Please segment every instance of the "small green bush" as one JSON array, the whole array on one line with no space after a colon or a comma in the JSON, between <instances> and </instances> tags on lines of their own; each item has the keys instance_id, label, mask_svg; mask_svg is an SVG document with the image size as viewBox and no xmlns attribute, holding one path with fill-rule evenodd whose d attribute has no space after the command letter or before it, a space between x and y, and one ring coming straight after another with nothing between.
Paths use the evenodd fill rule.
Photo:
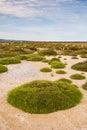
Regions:
<instances>
[{"instance_id":1,"label":"small green bush","mask_svg":"<svg viewBox=\"0 0 87 130\"><path fill-rule=\"evenodd\" d=\"M52 62L56 62L56 61L60 62L60 59L58 58L51 58L53 59L49 60L48 64L49 63L51 66Z\"/></svg>"},{"instance_id":2,"label":"small green bush","mask_svg":"<svg viewBox=\"0 0 87 130\"><path fill-rule=\"evenodd\" d=\"M32 54L30 55L29 55L27 60L30 61L40 61L45 60L45 57L42 56L38 54Z\"/></svg>"},{"instance_id":3,"label":"small green bush","mask_svg":"<svg viewBox=\"0 0 87 130\"><path fill-rule=\"evenodd\" d=\"M18 57L14 57L10 58L4 58L0 60L0 64L6 65L7 64L14 64L21 63L20 58Z\"/></svg>"},{"instance_id":4,"label":"small green bush","mask_svg":"<svg viewBox=\"0 0 87 130\"><path fill-rule=\"evenodd\" d=\"M81 80L85 79L85 76L84 76L80 74L73 74L75 75L71 75L70 78L73 79L77 80Z\"/></svg>"},{"instance_id":5,"label":"small green bush","mask_svg":"<svg viewBox=\"0 0 87 130\"><path fill-rule=\"evenodd\" d=\"M60 69L61 68L65 68L65 64L61 62L57 61L53 61L51 64L51 68Z\"/></svg>"},{"instance_id":6,"label":"small green bush","mask_svg":"<svg viewBox=\"0 0 87 130\"><path fill-rule=\"evenodd\" d=\"M8 68L2 65L0 65L0 73L2 73L8 71Z\"/></svg>"},{"instance_id":7,"label":"small green bush","mask_svg":"<svg viewBox=\"0 0 87 130\"><path fill-rule=\"evenodd\" d=\"M85 62L80 62L76 64L74 64L71 68L75 70L87 72L87 61L83 61Z\"/></svg>"},{"instance_id":8,"label":"small green bush","mask_svg":"<svg viewBox=\"0 0 87 130\"><path fill-rule=\"evenodd\" d=\"M87 90L87 81L86 83L82 85L82 88L86 90Z\"/></svg>"},{"instance_id":9,"label":"small green bush","mask_svg":"<svg viewBox=\"0 0 87 130\"><path fill-rule=\"evenodd\" d=\"M33 81L29 83L23 85L10 91L8 94L7 101L12 105L20 109L21 109L26 112L33 113L37 113L41 114L42 113L46 113L55 112L55 111L67 109L72 107L78 104L82 98L82 94L78 88L77 88L73 85L69 83L61 81L57 82L53 82L44 80L36 80L38 81Z\"/></svg>"},{"instance_id":10,"label":"small green bush","mask_svg":"<svg viewBox=\"0 0 87 130\"><path fill-rule=\"evenodd\" d=\"M65 64L61 62L59 58L52 58L51 61L50 59L48 63L51 65L51 68L59 69L60 68L65 68Z\"/></svg>"},{"instance_id":11,"label":"small green bush","mask_svg":"<svg viewBox=\"0 0 87 130\"><path fill-rule=\"evenodd\" d=\"M59 74L65 74L67 73L63 70L57 70L56 73Z\"/></svg>"},{"instance_id":12,"label":"small green bush","mask_svg":"<svg viewBox=\"0 0 87 130\"><path fill-rule=\"evenodd\" d=\"M46 67L39 70L42 72L51 72L53 70L51 69Z\"/></svg>"}]
</instances>

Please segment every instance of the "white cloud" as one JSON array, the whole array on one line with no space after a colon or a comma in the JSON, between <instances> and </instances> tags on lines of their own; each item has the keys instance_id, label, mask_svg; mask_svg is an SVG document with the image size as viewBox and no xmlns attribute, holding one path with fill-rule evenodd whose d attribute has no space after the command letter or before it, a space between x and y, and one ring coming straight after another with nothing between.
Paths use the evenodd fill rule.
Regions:
<instances>
[{"instance_id":1,"label":"white cloud","mask_svg":"<svg viewBox=\"0 0 87 130\"><path fill-rule=\"evenodd\" d=\"M50 17L57 15L55 14L59 12L59 10L58 3L63 2L70 2L73 0L0 0L0 12L1 14L5 14L5 15L7 14L19 17L30 17L45 16L52 16Z\"/></svg>"}]
</instances>

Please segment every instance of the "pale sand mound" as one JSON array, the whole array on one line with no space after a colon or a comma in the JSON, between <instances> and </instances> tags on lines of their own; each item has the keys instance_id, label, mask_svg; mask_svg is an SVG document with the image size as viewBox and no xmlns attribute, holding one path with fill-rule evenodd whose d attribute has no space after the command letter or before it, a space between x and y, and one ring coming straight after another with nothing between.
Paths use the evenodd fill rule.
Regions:
<instances>
[{"instance_id":1,"label":"pale sand mound","mask_svg":"<svg viewBox=\"0 0 87 130\"><path fill-rule=\"evenodd\" d=\"M72 74L78 73L82 73L81 72L70 69L70 66L78 62L83 61L85 60L81 58L75 60L68 56L62 56L62 61L63 61L68 63L66 64L68 64L64 70L68 73L64 75L54 74L55 70L53 70L53 76L52 78L51 73L43 73L39 71L41 69L39 68L50 66L46 63L36 62L32 62L22 61L22 64L10 65L7 66L9 70L8 72L1 74L0 75L0 130L87 130L87 91L81 89L81 86L86 80L77 81L73 80L74 84L78 85L84 95L84 96L80 104L75 107L72 108L67 110L59 111L54 113L48 114L32 114L26 113L14 107L7 103L6 98L8 91L26 82L28 82L32 80L43 79L51 80L55 80L59 78L70 78L68 77ZM86 77L87 79L87 73L83 73ZM65 61L64 60L64 58L67 58L67 60Z\"/></svg>"}]
</instances>

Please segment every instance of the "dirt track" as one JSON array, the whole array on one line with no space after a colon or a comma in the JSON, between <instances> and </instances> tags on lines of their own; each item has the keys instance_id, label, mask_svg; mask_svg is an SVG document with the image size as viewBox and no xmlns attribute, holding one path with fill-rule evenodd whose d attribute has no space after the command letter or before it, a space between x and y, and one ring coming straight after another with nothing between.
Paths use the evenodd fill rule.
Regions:
<instances>
[{"instance_id":1,"label":"dirt track","mask_svg":"<svg viewBox=\"0 0 87 130\"><path fill-rule=\"evenodd\" d=\"M71 59L71 57L67 56L62 57L63 58L61 59L68 64L64 70L66 70L68 74L62 75L55 74L53 71L54 76L52 78L51 73L43 73L38 70L43 67L50 66L46 63L36 62L32 62L22 61L22 63L20 64L11 65L7 65L9 71L0 75L0 130L87 130L87 91L81 89L81 85L87 80L77 81L73 80L73 83L77 85L81 90L84 95L84 96L80 104L75 107L72 108L67 110L55 112L50 114L32 114L26 113L14 107L7 103L6 99L8 91L22 84L33 80L42 79L55 80L63 77L64 78L70 78L68 77L72 74L78 73L82 73L78 71L72 70L70 68L71 65L83 60L85 60L80 58L78 59ZM83 73L86 77L87 79L87 73ZM68 59L64 61L64 60L65 57Z\"/></svg>"}]
</instances>

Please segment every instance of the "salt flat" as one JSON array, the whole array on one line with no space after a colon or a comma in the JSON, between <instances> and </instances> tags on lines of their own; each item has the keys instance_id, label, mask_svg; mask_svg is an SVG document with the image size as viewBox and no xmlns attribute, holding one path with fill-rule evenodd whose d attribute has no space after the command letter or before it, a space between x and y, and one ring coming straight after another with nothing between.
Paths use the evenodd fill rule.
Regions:
<instances>
[{"instance_id":1,"label":"salt flat","mask_svg":"<svg viewBox=\"0 0 87 130\"><path fill-rule=\"evenodd\" d=\"M82 74L86 76L86 79L84 80L73 80L73 83L76 84L84 95L83 98L80 103L76 106L67 110L58 111L53 113L47 114L32 114L26 113L8 104L6 100L8 91L27 82L34 80L44 79L49 80L56 80L60 78L69 78L70 75L77 73L81 74L83 72L73 70L71 68L72 65L79 62L83 61L86 59L78 57L80 58L78 59L71 59L71 57L69 56L62 56L61 60L65 63L66 62L67 63L66 68L62 69L64 70L68 73L64 75L58 74L55 73L55 69L53 69L53 72L49 73L44 73L40 72L40 69L44 67L48 67L50 66L46 63L38 62L22 61L22 63L18 64L11 65L7 65L9 71L2 74L0 74L0 130L87 130L87 91L86 91L81 88L82 84L83 84L87 81L87 72L84 72L84 74ZM53 73L53 76L51 76L51 73ZM67 58L66 59L66 60L63 59Z\"/></svg>"}]
</instances>

